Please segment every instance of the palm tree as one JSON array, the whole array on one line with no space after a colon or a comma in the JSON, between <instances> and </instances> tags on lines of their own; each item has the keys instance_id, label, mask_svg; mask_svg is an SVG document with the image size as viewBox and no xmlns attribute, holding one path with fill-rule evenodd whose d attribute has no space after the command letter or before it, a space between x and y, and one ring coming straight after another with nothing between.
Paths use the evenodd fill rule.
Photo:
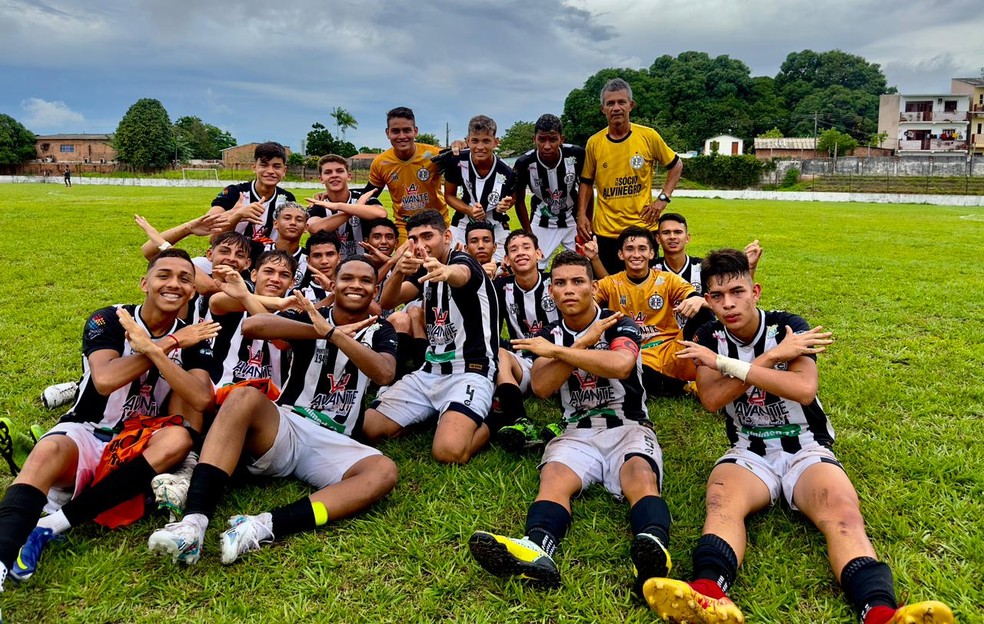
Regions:
<instances>
[{"instance_id":1,"label":"palm tree","mask_svg":"<svg viewBox=\"0 0 984 624\"><path fill-rule=\"evenodd\" d=\"M355 129L358 125L357 120L346 110L340 107L336 107L331 111L331 116L334 120L336 124L336 132L341 135L342 140L345 140L345 133L347 129Z\"/></svg>"}]
</instances>

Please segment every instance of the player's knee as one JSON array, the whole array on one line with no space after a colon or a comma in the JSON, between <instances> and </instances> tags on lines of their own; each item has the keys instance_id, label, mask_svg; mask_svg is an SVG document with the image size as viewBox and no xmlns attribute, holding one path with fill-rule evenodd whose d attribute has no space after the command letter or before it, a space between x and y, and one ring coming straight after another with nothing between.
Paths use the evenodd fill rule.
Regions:
<instances>
[{"instance_id":1,"label":"player's knee","mask_svg":"<svg viewBox=\"0 0 984 624\"><path fill-rule=\"evenodd\" d=\"M840 492L835 489L822 488L813 494L817 504L817 524L824 532L835 531L840 534L849 534L864 530L864 523L857 498L853 492Z\"/></svg>"},{"instance_id":2,"label":"player's knee","mask_svg":"<svg viewBox=\"0 0 984 624\"><path fill-rule=\"evenodd\" d=\"M40 439L31 451L26 459L20 474L23 477L29 477L40 470L51 469L64 463L71 456L78 451L74 443L67 435L50 435Z\"/></svg>"},{"instance_id":3,"label":"player's knee","mask_svg":"<svg viewBox=\"0 0 984 624\"><path fill-rule=\"evenodd\" d=\"M397 333L409 334L411 329L411 321L409 315L406 313L401 311L392 313L387 319Z\"/></svg>"},{"instance_id":4,"label":"player's knee","mask_svg":"<svg viewBox=\"0 0 984 624\"><path fill-rule=\"evenodd\" d=\"M162 428L154 434L151 445L147 448L153 450L148 460L154 468L162 470L177 464L182 461L192 449L193 441L190 433L183 426L170 426Z\"/></svg>"},{"instance_id":5,"label":"player's knee","mask_svg":"<svg viewBox=\"0 0 984 624\"><path fill-rule=\"evenodd\" d=\"M463 465L470 461L471 455L470 450L466 444L452 444L447 442L439 443L435 442L432 448L432 456L439 463Z\"/></svg>"},{"instance_id":6,"label":"player's knee","mask_svg":"<svg viewBox=\"0 0 984 624\"><path fill-rule=\"evenodd\" d=\"M258 406L269 400L263 392L253 387L241 387L232 391L223 403L215 418L215 422L248 421L258 412Z\"/></svg>"},{"instance_id":7,"label":"player's knee","mask_svg":"<svg viewBox=\"0 0 984 624\"><path fill-rule=\"evenodd\" d=\"M385 456L378 456L373 459L373 464L371 467L372 474L374 478L375 491L378 497L382 497L394 489L399 480L399 470L395 462L391 459Z\"/></svg>"},{"instance_id":8,"label":"player's knee","mask_svg":"<svg viewBox=\"0 0 984 624\"><path fill-rule=\"evenodd\" d=\"M395 437L399 431L399 427L395 423L380 412L374 409L367 409L364 419L361 430L362 437L366 440L372 442Z\"/></svg>"}]
</instances>

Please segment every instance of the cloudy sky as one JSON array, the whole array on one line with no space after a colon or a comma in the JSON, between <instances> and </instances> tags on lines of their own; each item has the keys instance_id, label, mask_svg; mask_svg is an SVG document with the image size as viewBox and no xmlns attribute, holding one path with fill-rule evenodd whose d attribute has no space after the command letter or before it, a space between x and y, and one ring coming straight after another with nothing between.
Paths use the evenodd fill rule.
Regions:
<instances>
[{"instance_id":1,"label":"cloudy sky","mask_svg":"<svg viewBox=\"0 0 984 624\"><path fill-rule=\"evenodd\" d=\"M443 136L446 122L453 138L462 135L469 116L480 113L491 115L503 130L517 120L533 120L543 112L561 113L565 96L600 68L613 67L645 68L659 55L696 50L743 60L755 75L775 75L788 52L841 49L881 65L890 83L903 92L946 92L953 76L980 76L984 65L984 11L980 0L827 0L823 2L757 0L489 0L480 4L458 0L325 0L202 2L187 0L0 0L0 113L10 114L36 133L112 132L129 106L144 96L161 100L173 118L192 114L231 132L241 142L276 140L297 148L313 122L320 121L334 131L328 112L338 105L353 114L360 124L346 135L356 146L385 147L385 111L401 104L414 108L421 131Z\"/></svg>"}]
</instances>

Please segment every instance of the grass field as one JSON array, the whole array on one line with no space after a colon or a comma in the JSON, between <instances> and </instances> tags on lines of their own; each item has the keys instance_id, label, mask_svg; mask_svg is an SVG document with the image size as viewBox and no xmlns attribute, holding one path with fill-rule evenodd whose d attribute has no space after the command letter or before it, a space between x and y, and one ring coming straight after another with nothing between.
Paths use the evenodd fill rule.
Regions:
<instances>
[{"instance_id":1,"label":"grass field","mask_svg":"<svg viewBox=\"0 0 984 624\"><path fill-rule=\"evenodd\" d=\"M766 251L757 276L764 289L762 306L793 311L833 331L838 341L819 359L821 399L838 433L836 451L858 489L869 533L879 555L893 567L900 600L940 599L950 604L961 622L984 622L984 319L980 255L984 218L981 209L918 206L679 199L672 206L691 220L694 254L759 238ZM0 604L8 622L422 622L651 622L655 616L630 595L628 507L595 488L574 502L573 527L558 556L565 588L545 593L487 576L467 553L467 537L477 528L518 535L537 486L537 456L514 457L493 447L464 467L437 466L429 457L429 436L420 433L382 446L402 469L396 491L369 512L251 554L229 569L218 564L218 530L208 532L204 559L193 569L176 567L147 553L146 538L165 521L154 517L113 533L90 525L71 530L66 543L51 546L29 585L7 583ZM0 413L22 423L54 424L59 414L44 411L37 398L46 385L79 377L81 327L88 314L105 304L140 301L142 232L131 222L135 211L163 228L205 211L215 190L3 184L0 215L8 233L0 241L4 293L0 301ZM748 555L731 594L750 622L851 622L856 620L828 568L822 536L801 516L779 506L750 520ZM673 515L673 576L688 578L691 550L701 531L705 477L726 444L721 416L705 413L692 399L650 401L650 410L665 454L665 496ZM237 512L258 513L307 493L304 485L288 480L251 482L233 490L219 509L216 523ZM559 411L552 403L538 402L532 408L539 421L553 420ZM205 248L196 240L186 246L194 255ZM11 481L0 467L0 489Z\"/></svg>"}]
</instances>

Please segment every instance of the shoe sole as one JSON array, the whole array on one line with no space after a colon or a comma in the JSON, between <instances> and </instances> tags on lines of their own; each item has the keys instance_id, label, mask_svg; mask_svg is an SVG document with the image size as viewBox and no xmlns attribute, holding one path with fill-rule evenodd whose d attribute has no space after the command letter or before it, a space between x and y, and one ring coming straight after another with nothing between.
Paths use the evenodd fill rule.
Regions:
<instances>
[{"instance_id":1,"label":"shoe sole","mask_svg":"<svg viewBox=\"0 0 984 624\"><path fill-rule=\"evenodd\" d=\"M505 450L512 453L519 453L536 445L537 441L530 441L525 436L518 432L510 430L501 430L498 434L498 441L501 447Z\"/></svg>"},{"instance_id":2,"label":"shoe sole","mask_svg":"<svg viewBox=\"0 0 984 624\"><path fill-rule=\"evenodd\" d=\"M506 546L487 533L476 533L469 539L469 548L476 561L488 572L499 577L506 578L514 576L524 579L537 586L545 588L554 588L559 587L561 583L559 573L556 569L521 561L511 554Z\"/></svg>"},{"instance_id":3,"label":"shoe sole","mask_svg":"<svg viewBox=\"0 0 984 624\"><path fill-rule=\"evenodd\" d=\"M192 554L184 552L174 544L172 540L165 538L155 539L157 535L151 535L148 541L148 548L151 553L170 556L173 564L180 562L186 565L192 565L198 562L200 556L200 552Z\"/></svg>"},{"instance_id":4,"label":"shoe sole","mask_svg":"<svg viewBox=\"0 0 984 624\"><path fill-rule=\"evenodd\" d=\"M694 598L694 590L684 582L663 578L651 578L643 586L644 596L651 609L664 620L678 624L744 624L744 617L734 604L717 604L708 609L703 608Z\"/></svg>"},{"instance_id":5,"label":"shoe sole","mask_svg":"<svg viewBox=\"0 0 984 624\"><path fill-rule=\"evenodd\" d=\"M644 599L643 586L646 581L651 578L663 578L668 577L672 566L668 553L655 542L634 539L631 545L630 555L636 570L637 578L633 588L636 594Z\"/></svg>"},{"instance_id":6,"label":"shoe sole","mask_svg":"<svg viewBox=\"0 0 984 624\"><path fill-rule=\"evenodd\" d=\"M10 421L3 417L0 421L0 456L6 461L12 476L18 476L19 470L14 459L14 443L12 434Z\"/></svg>"}]
</instances>

